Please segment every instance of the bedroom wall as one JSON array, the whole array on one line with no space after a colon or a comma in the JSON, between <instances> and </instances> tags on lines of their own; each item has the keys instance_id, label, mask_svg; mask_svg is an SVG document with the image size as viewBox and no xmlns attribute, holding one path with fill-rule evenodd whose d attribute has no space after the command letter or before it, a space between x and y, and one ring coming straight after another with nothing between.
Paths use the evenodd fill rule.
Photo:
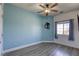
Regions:
<instances>
[{"instance_id":1,"label":"bedroom wall","mask_svg":"<svg viewBox=\"0 0 79 59\"><path fill-rule=\"evenodd\" d=\"M3 40L4 44L3 45L4 50L17 47L20 46L32 43L37 42L41 40L41 20L39 15L35 14L32 13L20 8L14 6L10 4L5 4L4 7L4 15L3 26L3 30L4 34L3 32L4 35Z\"/></svg>"},{"instance_id":2,"label":"bedroom wall","mask_svg":"<svg viewBox=\"0 0 79 59\"><path fill-rule=\"evenodd\" d=\"M53 34L52 30L53 26L52 28L52 23L53 17L49 16L48 17L46 16L42 16L38 14L33 13L18 7L16 7L10 4L5 4L4 7L4 16L3 20L4 18L3 23L3 35L4 33L3 38L3 46L4 50L5 50L18 47L21 46L33 43L45 40L49 40L49 41L53 39L53 37L52 32ZM43 26L46 21L50 22L51 24L51 29L49 30L45 30L43 27Z\"/></svg>"},{"instance_id":3,"label":"bedroom wall","mask_svg":"<svg viewBox=\"0 0 79 59\"><path fill-rule=\"evenodd\" d=\"M44 19L42 21L42 41L53 41L54 37L54 21L52 16L48 16L44 17L43 16L40 18ZM45 29L44 26L46 22L50 23L50 29Z\"/></svg>"},{"instance_id":4,"label":"bedroom wall","mask_svg":"<svg viewBox=\"0 0 79 59\"><path fill-rule=\"evenodd\" d=\"M73 41L69 41L67 37L64 36L60 38L56 39L53 40L53 42L65 45L77 48L79 48L79 36L78 25L77 14L79 14L79 13L78 9L77 11L74 11L66 13L61 14L54 17L54 23L56 21L60 21L65 20L74 19L74 36L75 40Z\"/></svg>"}]
</instances>

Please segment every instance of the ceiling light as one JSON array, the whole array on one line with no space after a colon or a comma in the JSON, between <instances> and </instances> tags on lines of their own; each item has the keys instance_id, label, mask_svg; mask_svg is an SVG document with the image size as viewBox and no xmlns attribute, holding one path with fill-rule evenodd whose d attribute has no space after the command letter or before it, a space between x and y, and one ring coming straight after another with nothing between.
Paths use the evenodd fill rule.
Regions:
<instances>
[{"instance_id":1,"label":"ceiling light","mask_svg":"<svg viewBox=\"0 0 79 59\"><path fill-rule=\"evenodd\" d=\"M47 9L46 8L45 13L49 13L51 11Z\"/></svg>"}]
</instances>

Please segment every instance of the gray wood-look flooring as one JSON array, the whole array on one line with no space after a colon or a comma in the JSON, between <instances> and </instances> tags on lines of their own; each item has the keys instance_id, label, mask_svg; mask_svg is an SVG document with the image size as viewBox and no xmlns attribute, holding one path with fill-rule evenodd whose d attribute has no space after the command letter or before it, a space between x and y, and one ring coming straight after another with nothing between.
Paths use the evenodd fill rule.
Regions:
<instances>
[{"instance_id":1,"label":"gray wood-look flooring","mask_svg":"<svg viewBox=\"0 0 79 59\"><path fill-rule=\"evenodd\" d=\"M77 49L65 46L53 43L40 43L42 44L38 44L33 46L28 47L18 50L14 51L4 54L4 56L79 56L79 50Z\"/></svg>"}]
</instances>

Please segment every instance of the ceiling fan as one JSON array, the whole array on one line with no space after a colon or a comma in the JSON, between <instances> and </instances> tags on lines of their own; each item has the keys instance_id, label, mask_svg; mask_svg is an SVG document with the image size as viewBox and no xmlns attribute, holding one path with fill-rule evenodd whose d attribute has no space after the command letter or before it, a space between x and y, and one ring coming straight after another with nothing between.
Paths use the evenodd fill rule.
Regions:
<instances>
[{"instance_id":1,"label":"ceiling fan","mask_svg":"<svg viewBox=\"0 0 79 59\"><path fill-rule=\"evenodd\" d=\"M52 12L58 12L58 10L52 9L58 5L58 3L55 3L51 5L50 3L45 3L47 4L40 4L39 6L44 9L38 12L39 13L45 12L44 13L47 17L49 13Z\"/></svg>"}]
</instances>

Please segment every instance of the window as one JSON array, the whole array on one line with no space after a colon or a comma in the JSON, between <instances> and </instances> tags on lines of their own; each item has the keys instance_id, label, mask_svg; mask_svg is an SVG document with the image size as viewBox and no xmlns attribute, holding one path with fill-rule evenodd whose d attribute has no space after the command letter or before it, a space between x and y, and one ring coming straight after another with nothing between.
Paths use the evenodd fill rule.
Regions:
<instances>
[{"instance_id":1,"label":"window","mask_svg":"<svg viewBox=\"0 0 79 59\"><path fill-rule=\"evenodd\" d=\"M58 22L57 25L57 34L60 35L69 35L69 22Z\"/></svg>"},{"instance_id":2,"label":"window","mask_svg":"<svg viewBox=\"0 0 79 59\"><path fill-rule=\"evenodd\" d=\"M57 34L63 34L63 24L57 24Z\"/></svg>"}]
</instances>

